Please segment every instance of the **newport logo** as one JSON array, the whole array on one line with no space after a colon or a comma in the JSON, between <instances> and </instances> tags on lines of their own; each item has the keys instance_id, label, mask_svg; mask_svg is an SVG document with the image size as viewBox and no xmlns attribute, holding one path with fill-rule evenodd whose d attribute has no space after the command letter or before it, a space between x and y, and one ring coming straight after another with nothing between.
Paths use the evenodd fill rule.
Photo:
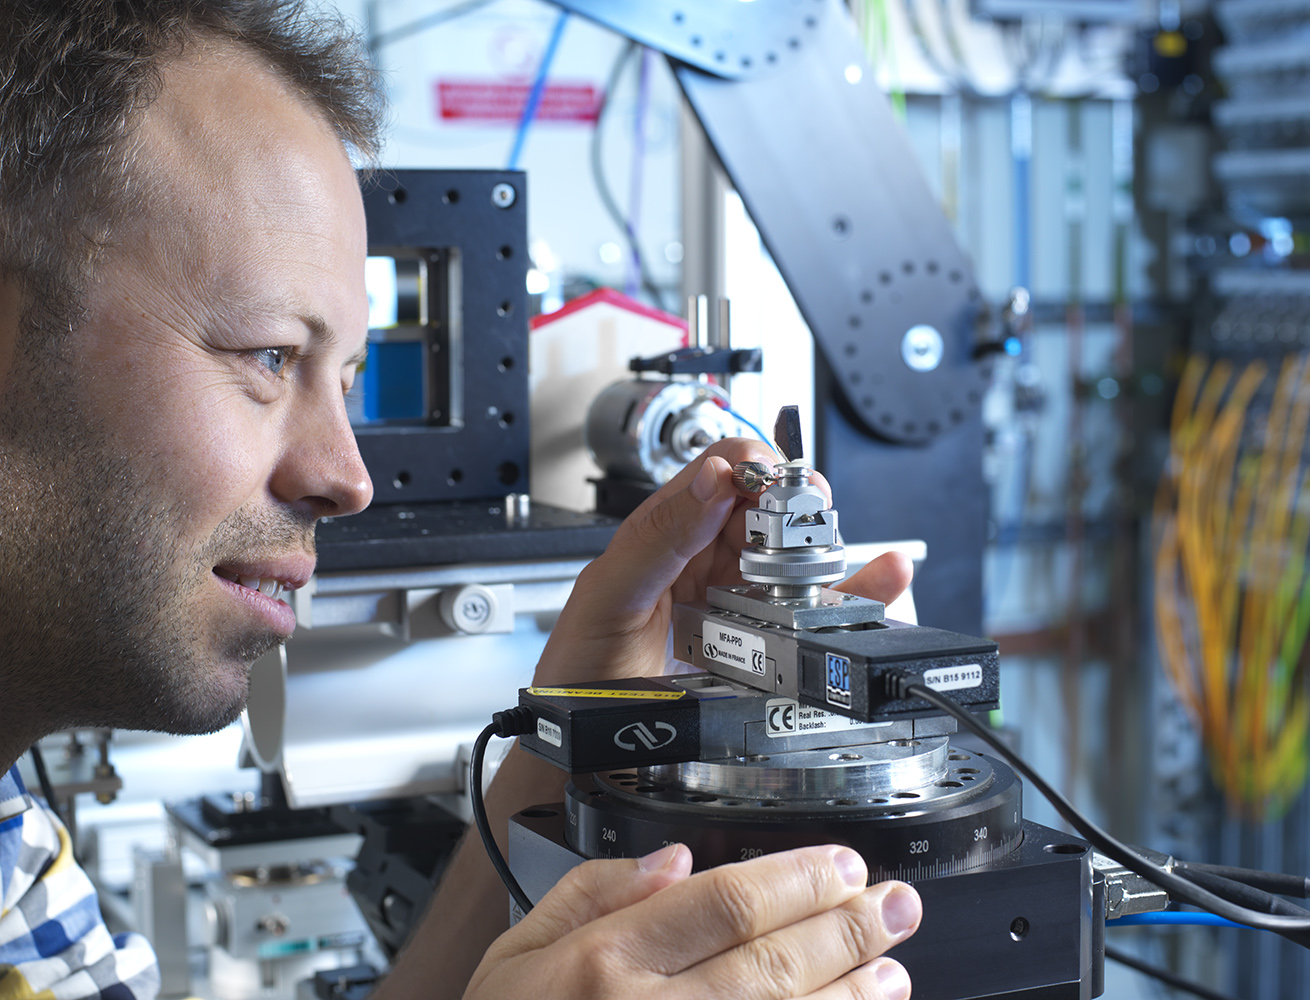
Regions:
<instances>
[{"instance_id":1,"label":"newport logo","mask_svg":"<svg viewBox=\"0 0 1310 1000\"><path fill-rule=\"evenodd\" d=\"M639 743L647 751L658 749L671 743L677 736L677 728L667 723L658 721L653 723L654 731L642 722L633 723L616 732L613 743L625 750L636 751Z\"/></svg>"}]
</instances>

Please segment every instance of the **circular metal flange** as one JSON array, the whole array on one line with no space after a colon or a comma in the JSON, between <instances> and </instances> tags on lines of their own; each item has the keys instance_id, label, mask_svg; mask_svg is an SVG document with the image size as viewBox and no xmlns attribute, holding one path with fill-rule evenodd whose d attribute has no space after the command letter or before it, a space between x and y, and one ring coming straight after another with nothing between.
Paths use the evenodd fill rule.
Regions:
<instances>
[{"instance_id":1,"label":"circular metal flange","mask_svg":"<svg viewBox=\"0 0 1310 1000\"><path fill-rule=\"evenodd\" d=\"M742 578L750 583L794 585L818 585L840 581L845 577L846 561L844 548L837 546L776 550L765 549L757 546L751 546L742 549L739 565Z\"/></svg>"},{"instance_id":2,"label":"circular metal flange","mask_svg":"<svg viewBox=\"0 0 1310 1000\"><path fill-rule=\"evenodd\" d=\"M816 749L737 758L721 761L696 761L641 768L641 779L697 795L713 794L716 798L776 799L788 807L827 808L828 800L884 798L903 789L920 789L920 799L926 801L957 791L954 787L934 784L946 778L948 742L945 736L920 740L906 739L856 747Z\"/></svg>"},{"instance_id":3,"label":"circular metal flange","mask_svg":"<svg viewBox=\"0 0 1310 1000\"><path fill-rule=\"evenodd\" d=\"M697 870L802 846L836 843L852 847L867 860L871 880L931 878L982 867L1013 855L1022 842L1021 785L1007 765L953 747L947 751L945 776L927 785L879 794L835 794L829 799L790 800L758 796L721 795L659 783L652 768L576 776L566 789L566 840L574 850L587 857L639 857L674 841L689 845ZM861 754L868 747L829 751Z\"/></svg>"}]
</instances>

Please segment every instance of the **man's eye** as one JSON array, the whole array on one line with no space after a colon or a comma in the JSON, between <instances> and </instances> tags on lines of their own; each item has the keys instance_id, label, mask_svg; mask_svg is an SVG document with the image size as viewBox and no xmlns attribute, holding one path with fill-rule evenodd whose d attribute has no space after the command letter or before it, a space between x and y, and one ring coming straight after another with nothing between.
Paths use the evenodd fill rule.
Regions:
<instances>
[{"instance_id":1,"label":"man's eye","mask_svg":"<svg viewBox=\"0 0 1310 1000\"><path fill-rule=\"evenodd\" d=\"M290 350L285 347L273 347L254 350L253 355L258 362L263 365L273 374L281 374L290 356Z\"/></svg>"}]
</instances>

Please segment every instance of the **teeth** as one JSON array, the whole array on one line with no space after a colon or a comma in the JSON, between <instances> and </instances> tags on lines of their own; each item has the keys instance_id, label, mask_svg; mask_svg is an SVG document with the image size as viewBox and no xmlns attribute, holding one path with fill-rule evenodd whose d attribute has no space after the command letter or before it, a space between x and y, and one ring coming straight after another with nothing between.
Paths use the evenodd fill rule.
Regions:
<instances>
[{"instance_id":1,"label":"teeth","mask_svg":"<svg viewBox=\"0 0 1310 1000\"><path fill-rule=\"evenodd\" d=\"M282 583L275 579L264 579L251 577L239 576L232 574L229 578L233 579L245 588L257 591L262 594L275 600L279 600L286 589Z\"/></svg>"}]
</instances>

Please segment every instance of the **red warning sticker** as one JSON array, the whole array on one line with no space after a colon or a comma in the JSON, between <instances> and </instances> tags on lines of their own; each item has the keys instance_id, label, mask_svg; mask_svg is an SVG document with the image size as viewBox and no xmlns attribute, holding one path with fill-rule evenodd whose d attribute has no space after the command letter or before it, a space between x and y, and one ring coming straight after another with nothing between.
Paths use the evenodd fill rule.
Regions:
<instances>
[{"instance_id":1,"label":"red warning sticker","mask_svg":"<svg viewBox=\"0 0 1310 1000\"><path fill-rule=\"evenodd\" d=\"M437 80L434 85L437 117L443 120L476 123L515 124L520 120L532 86L531 82L465 78ZM595 123L600 101L599 89L591 83L548 82L543 90L534 121Z\"/></svg>"}]
</instances>

